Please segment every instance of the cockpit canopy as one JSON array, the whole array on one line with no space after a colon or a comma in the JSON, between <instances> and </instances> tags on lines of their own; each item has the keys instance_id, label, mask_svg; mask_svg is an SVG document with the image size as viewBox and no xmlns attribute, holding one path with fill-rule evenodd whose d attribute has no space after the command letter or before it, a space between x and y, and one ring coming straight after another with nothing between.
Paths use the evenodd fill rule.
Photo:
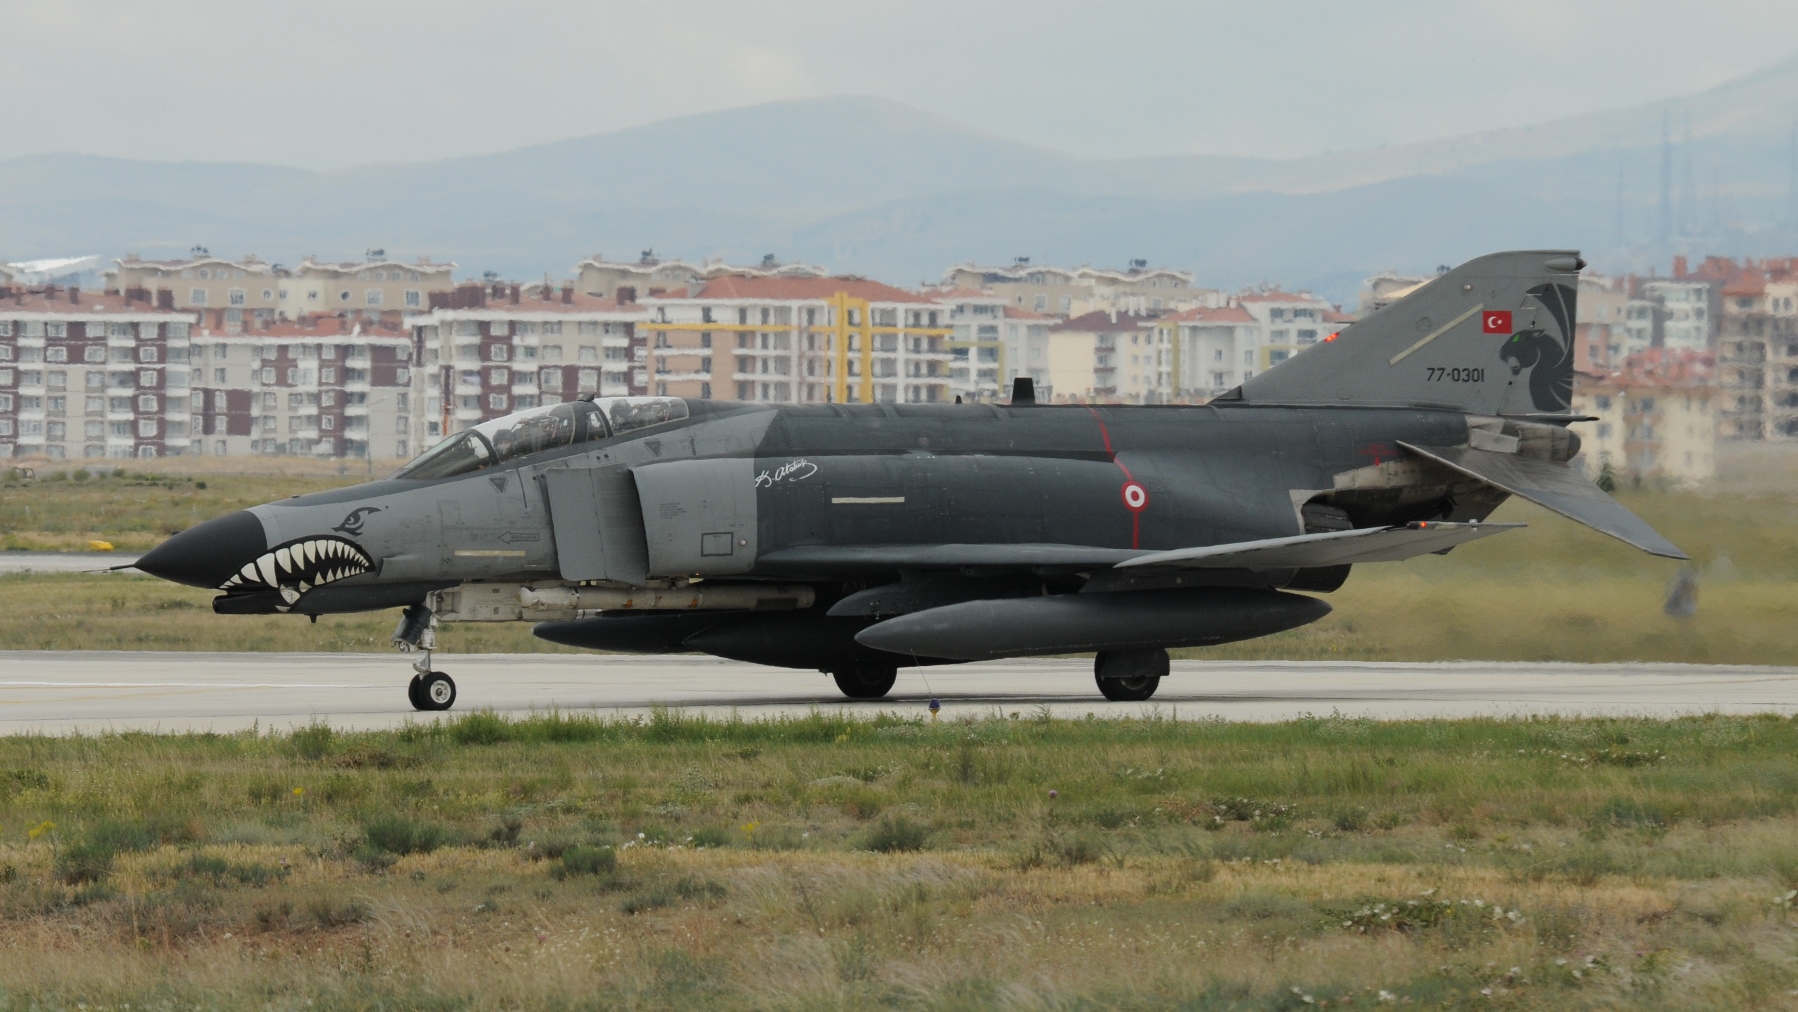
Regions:
<instances>
[{"instance_id":1,"label":"cockpit canopy","mask_svg":"<svg viewBox=\"0 0 1798 1012\"><path fill-rule=\"evenodd\" d=\"M433 446L395 473L393 478L434 479L463 474L537 452L605 438L688 417L687 403L675 397L616 397L568 402L522 411L487 421L455 434Z\"/></svg>"}]
</instances>

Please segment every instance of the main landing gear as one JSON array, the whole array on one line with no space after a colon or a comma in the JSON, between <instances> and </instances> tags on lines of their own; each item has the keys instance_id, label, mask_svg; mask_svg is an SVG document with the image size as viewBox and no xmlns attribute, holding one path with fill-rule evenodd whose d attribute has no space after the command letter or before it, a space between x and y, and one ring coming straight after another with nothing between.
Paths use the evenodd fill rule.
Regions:
<instances>
[{"instance_id":1,"label":"main landing gear","mask_svg":"<svg viewBox=\"0 0 1798 1012\"><path fill-rule=\"evenodd\" d=\"M415 672L407 688L408 700L417 711L447 711L453 706L458 693L454 681L444 672L431 670L432 653L435 643L436 616L422 602L405 609L391 641L403 651L422 650L422 657L412 665Z\"/></svg>"},{"instance_id":2,"label":"main landing gear","mask_svg":"<svg viewBox=\"0 0 1798 1012\"><path fill-rule=\"evenodd\" d=\"M844 695L852 699L878 699L886 696L896 682L897 667L857 667L836 669L829 672Z\"/></svg>"},{"instance_id":3,"label":"main landing gear","mask_svg":"<svg viewBox=\"0 0 1798 1012\"><path fill-rule=\"evenodd\" d=\"M1106 651L1097 653L1095 660L1095 675L1098 688L1107 700L1119 702L1137 702L1149 700L1157 690L1160 680L1170 672L1170 659L1165 649Z\"/></svg>"}]
</instances>

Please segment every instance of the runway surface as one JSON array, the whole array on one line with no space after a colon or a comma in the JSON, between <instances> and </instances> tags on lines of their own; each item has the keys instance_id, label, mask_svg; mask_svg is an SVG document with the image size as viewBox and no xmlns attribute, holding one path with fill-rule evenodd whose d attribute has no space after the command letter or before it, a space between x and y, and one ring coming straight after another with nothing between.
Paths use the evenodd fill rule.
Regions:
<instances>
[{"instance_id":1,"label":"runway surface","mask_svg":"<svg viewBox=\"0 0 1798 1012\"><path fill-rule=\"evenodd\" d=\"M1798 712L1798 668L1631 664L1177 662L1154 700L1145 704L1111 704L1097 694L1087 659L1028 659L903 671L891 696L878 702L850 702L820 673L769 668L699 656L539 655L438 655L434 666L451 674L460 689L454 713L487 708L514 715L551 709L641 713L661 704L714 714L804 713L815 707L922 715L932 694L942 701L944 718L1048 709L1062 716L1133 715L1154 711L1184 719L1281 720L1313 713L1386 718L1544 714L1674 715L1703 712ZM319 719L341 728L382 728L434 716L413 712L403 696L411 658L395 654L267 654L120 652L0 652L0 733L136 730L234 731L254 725L284 729Z\"/></svg>"},{"instance_id":2,"label":"runway surface","mask_svg":"<svg viewBox=\"0 0 1798 1012\"><path fill-rule=\"evenodd\" d=\"M138 555L103 552L77 553L18 552L0 552L0 574L15 573L74 573L106 570L112 567L128 566L136 562Z\"/></svg>"}]
</instances>

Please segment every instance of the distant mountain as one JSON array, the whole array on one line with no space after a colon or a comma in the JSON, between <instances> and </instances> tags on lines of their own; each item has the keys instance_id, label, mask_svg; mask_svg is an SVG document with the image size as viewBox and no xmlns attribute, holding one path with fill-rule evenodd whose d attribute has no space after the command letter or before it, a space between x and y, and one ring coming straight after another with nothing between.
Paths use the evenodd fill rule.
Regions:
<instances>
[{"instance_id":1,"label":"distant mountain","mask_svg":"<svg viewBox=\"0 0 1798 1012\"><path fill-rule=\"evenodd\" d=\"M1121 263L1136 256L1197 271L1203 283L1230 285L1268 280L1307 286L1346 302L1363 276L1381 269L1425 270L1506 245L1578 245L1603 266L1663 262L1670 251L1743 253L1798 252L1788 201L1792 121L1798 117L1798 58L1687 98L1420 143L1281 161L1216 157L1090 160L991 136L893 102L859 96L793 101L705 114L491 155L320 172L247 164L157 163L79 155L43 155L0 161L0 260L81 253L179 255L198 242L218 253L292 261L306 254L352 259L369 247L457 260L466 274L564 275L573 262L596 251L626 259L651 246L664 255L752 260L767 252L910 284L964 260ZM1662 122L1675 140L1674 237L1659 240Z\"/></svg>"}]
</instances>

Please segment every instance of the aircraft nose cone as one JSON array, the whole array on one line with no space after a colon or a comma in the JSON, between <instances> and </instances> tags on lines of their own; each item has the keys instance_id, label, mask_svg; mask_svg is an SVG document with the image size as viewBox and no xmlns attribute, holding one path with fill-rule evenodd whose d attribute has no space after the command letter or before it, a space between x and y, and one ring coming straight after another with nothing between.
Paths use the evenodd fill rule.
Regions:
<instances>
[{"instance_id":1,"label":"aircraft nose cone","mask_svg":"<svg viewBox=\"0 0 1798 1012\"><path fill-rule=\"evenodd\" d=\"M163 579L192 586L217 589L246 564L254 561L269 549L261 521L249 511L240 511L207 521L175 535L140 558L135 565L137 569Z\"/></svg>"}]
</instances>

